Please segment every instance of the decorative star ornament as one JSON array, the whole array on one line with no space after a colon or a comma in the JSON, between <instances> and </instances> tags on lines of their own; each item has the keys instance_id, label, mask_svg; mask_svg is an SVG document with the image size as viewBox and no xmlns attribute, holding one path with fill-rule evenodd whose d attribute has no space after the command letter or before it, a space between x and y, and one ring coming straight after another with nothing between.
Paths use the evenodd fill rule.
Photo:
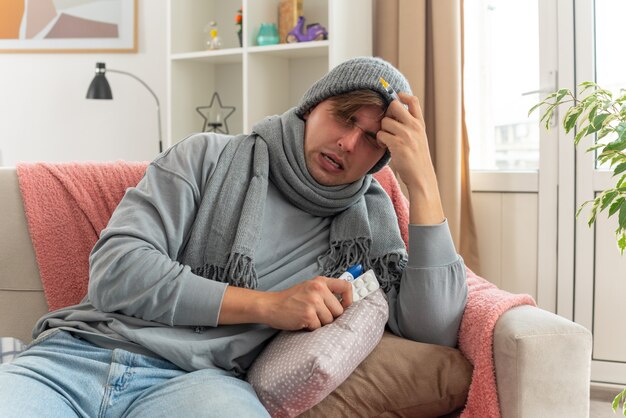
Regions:
<instances>
[{"instance_id":1,"label":"decorative star ornament","mask_svg":"<svg viewBox=\"0 0 626 418\"><path fill-rule=\"evenodd\" d=\"M212 97L210 104L207 106L202 106L196 107L196 110L204 120L202 131L205 132L220 132L226 134L230 134L226 120L235 112L236 108L233 106L223 106L219 95L216 91ZM216 100L219 106L215 105L214 104Z\"/></svg>"}]
</instances>

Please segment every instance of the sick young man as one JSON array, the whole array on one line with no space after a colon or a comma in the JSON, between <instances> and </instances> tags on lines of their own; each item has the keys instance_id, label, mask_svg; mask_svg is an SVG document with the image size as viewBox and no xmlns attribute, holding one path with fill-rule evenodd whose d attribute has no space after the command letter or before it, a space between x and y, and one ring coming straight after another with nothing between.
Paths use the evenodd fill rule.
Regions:
<instances>
[{"instance_id":1,"label":"sick young man","mask_svg":"<svg viewBox=\"0 0 626 418\"><path fill-rule=\"evenodd\" d=\"M389 328L396 334L419 341L454 346L467 295L464 264L454 248L442 208L437 182L430 156L421 109L404 76L382 59L359 57L340 64L310 88L296 108L257 123L251 135L229 136L213 134L196 134L171 147L150 164L142 181L127 192L91 253L89 291L83 303L47 314L36 324L34 344L13 362L0 368L0 415L4 417L186 416L253 417L268 416L251 386L242 378L259 353L279 330L314 330L332 322L352 303L351 284L336 278L355 262L374 270L389 302ZM410 204L409 255L402 241L391 201L372 175L391 159L407 186ZM380 83L381 77L400 94L396 100Z\"/></svg>"}]
</instances>

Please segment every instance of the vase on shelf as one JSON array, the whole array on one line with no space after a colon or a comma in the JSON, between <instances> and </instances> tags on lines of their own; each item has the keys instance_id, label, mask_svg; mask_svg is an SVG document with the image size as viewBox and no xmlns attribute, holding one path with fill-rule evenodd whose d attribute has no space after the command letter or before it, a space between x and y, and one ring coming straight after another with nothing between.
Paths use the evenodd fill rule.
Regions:
<instances>
[{"instance_id":1,"label":"vase on shelf","mask_svg":"<svg viewBox=\"0 0 626 418\"><path fill-rule=\"evenodd\" d=\"M279 43L279 39L278 30L276 24L272 23L261 23L261 25L256 39L259 46L274 45Z\"/></svg>"}]
</instances>

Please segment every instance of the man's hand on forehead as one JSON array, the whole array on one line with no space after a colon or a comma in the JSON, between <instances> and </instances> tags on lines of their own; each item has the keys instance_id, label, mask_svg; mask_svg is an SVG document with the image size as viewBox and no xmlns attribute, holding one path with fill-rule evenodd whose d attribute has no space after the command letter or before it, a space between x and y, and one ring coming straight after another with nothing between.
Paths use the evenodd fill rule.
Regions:
<instances>
[{"instance_id":1,"label":"man's hand on forehead","mask_svg":"<svg viewBox=\"0 0 626 418\"><path fill-rule=\"evenodd\" d=\"M435 172L431 158L425 124L421 107L417 97L404 93L399 93L399 100L392 101L388 108L385 116L381 122L381 131L378 132L377 139L388 147L392 157L394 168L408 188L410 201L410 222L416 224L438 224L445 220ZM406 109L403 104L407 105Z\"/></svg>"}]
</instances>

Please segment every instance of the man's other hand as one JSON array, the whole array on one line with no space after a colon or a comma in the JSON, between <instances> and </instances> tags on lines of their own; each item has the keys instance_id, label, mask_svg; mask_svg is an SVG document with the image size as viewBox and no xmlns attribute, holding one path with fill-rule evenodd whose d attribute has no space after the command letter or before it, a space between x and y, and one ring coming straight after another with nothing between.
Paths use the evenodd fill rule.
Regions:
<instances>
[{"instance_id":1,"label":"man's other hand","mask_svg":"<svg viewBox=\"0 0 626 418\"><path fill-rule=\"evenodd\" d=\"M263 322L276 329L289 330L298 330L302 329L313 330L317 329L332 322L343 313L344 309L352 304L352 287L350 283L344 280L318 276L285 290L276 292L266 292L262 298L261 309ZM341 301L335 295L340 296Z\"/></svg>"}]
</instances>

